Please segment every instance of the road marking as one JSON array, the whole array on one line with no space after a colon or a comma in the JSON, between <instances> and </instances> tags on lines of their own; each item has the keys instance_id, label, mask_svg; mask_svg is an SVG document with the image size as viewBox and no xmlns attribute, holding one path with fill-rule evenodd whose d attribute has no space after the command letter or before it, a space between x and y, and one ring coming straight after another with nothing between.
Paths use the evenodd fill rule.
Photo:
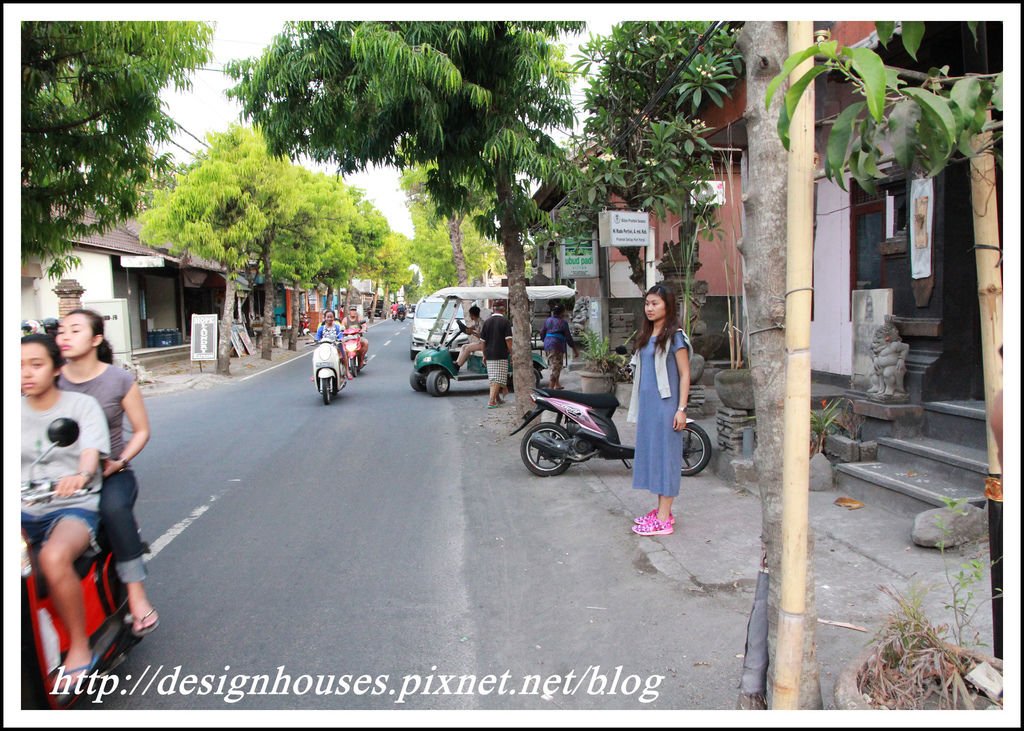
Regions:
<instances>
[{"instance_id":1,"label":"road marking","mask_svg":"<svg viewBox=\"0 0 1024 731\"><path fill-rule=\"evenodd\" d=\"M383 347L385 347L391 344L392 340L389 340L384 343Z\"/></svg>"},{"instance_id":2,"label":"road marking","mask_svg":"<svg viewBox=\"0 0 1024 731\"><path fill-rule=\"evenodd\" d=\"M190 525L210 508L210 503L214 502L218 497L212 496L208 504L200 506L193 510L189 516L176 524L169 529L155 541L150 544L150 551L148 555L143 557L144 561L151 561L161 551L175 538L179 535Z\"/></svg>"},{"instance_id":3,"label":"road marking","mask_svg":"<svg viewBox=\"0 0 1024 731\"><path fill-rule=\"evenodd\" d=\"M270 367L258 372L239 379L239 382L242 382L270 371L299 359L305 356L296 356L286 361ZM312 358L313 353L307 354Z\"/></svg>"}]
</instances>

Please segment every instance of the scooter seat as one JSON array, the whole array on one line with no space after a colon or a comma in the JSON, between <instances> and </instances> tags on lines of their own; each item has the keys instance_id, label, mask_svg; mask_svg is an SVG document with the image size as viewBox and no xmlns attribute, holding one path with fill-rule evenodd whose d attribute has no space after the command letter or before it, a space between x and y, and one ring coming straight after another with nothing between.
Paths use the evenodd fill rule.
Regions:
<instances>
[{"instance_id":1,"label":"scooter seat","mask_svg":"<svg viewBox=\"0 0 1024 731\"><path fill-rule=\"evenodd\" d=\"M620 404L616 397L612 394L595 394L571 391L560 389L539 389L537 391L547 397L557 398L582 404L602 411L610 416Z\"/></svg>"}]
</instances>

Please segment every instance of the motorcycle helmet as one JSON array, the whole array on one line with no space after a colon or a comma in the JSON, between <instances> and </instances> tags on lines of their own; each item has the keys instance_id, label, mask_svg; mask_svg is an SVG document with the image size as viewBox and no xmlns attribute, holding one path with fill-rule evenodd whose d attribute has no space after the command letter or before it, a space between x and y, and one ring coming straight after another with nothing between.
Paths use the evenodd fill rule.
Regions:
<instances>
[{"instance_id":1,"label":"motorcycle helmet","mask_svg":"<svg viewBox=\"0 0 1024 731\"><path fill-rule=\"evenodd\" d=\"M46 333L52 336L56 337L59 326L59 322L57 318L49 317L42 320L42 326Z\"/></svg>"},{"instance_id":2,"label":"motorcycle helmet","mask_svg":"<svg viewBox=\"0 0 1024 731\"><path fill-rule=\"evenodd\" d=\"M40 333L44 330L42 326L37 320L23 320L21 323L22 336L26 335Z\"/></svg>"}]
</instances>

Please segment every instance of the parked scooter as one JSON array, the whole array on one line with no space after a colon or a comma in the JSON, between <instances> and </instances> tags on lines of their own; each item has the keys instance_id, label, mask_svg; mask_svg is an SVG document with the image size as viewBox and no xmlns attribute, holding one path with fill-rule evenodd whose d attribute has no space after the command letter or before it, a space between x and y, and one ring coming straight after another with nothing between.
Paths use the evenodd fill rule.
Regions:
<instances>
[{"instance_id":1,"label":"parked scooter","mask_svg":"<svg viewBox=\"0 0 1024 731\"><path fill-rule=\"evenodd\" d=\"M104 682L100 676L107 674L123 661L131 648L142 640L131 632L132 620L128 609L127 592L118 576L108 539L101 523L97 535L98 553L86 553L75 562L75 569L81 581L90 646L98 659L93 669L74 685L61 675L62 658L68 648L68 635L54 606L38 564L38 548L30 545L23 532L21 551L21 676L23 709L62 709L70 707L85 694L95 691ZM41 464L55 447L68 447L79 438L79 426L73 419L61 418L50 423L47 434L52 443L32 465ZM30 479L21 486L22 500L30 503L51 501L55 482L34 480Z\"/></svg>"},{"instance_id":2,"label":"parked scooter","mask_svg":"<svg viewBox=\"0 0 1024 731\"><path fill-rule=\"evenodd\" d=\"M342 342L343 352L347 362L349 372L353 377L359 374L364 364L360 365L360 356L361 340L363 331L361 327L352 326L343 330Z\"/></svg>"},{"instance_id":3,"label":"parked scooter","mask_svg":"<svg viewBox=\"0 0 1024 731\"><path fill-rule=\"evenodd\" d=\"M529 397L535 404L534 410L523 417L524 421L512 434L517 433L547 410L556 413L556 421L541 421L525 433L521 443L521 458L530 471L541 477L561 475L574 463L583 462L595 457L622 460L628 469L635 454L635 447L622 444L612 417L620 402L611 394L589 394L578 392L535 388ZM711 440L705 431L688 417L683 433L683 458L681 476L694 476L706 467L710 460L712 452Z\"/></svg>"},{"instance_id":4,"label":"parked scooter","mask_svg":"<svg viewBox=\"0 0 1024 731\"><path fill-rule=\"evenodd\" d=\"M313 356L313 379L322 397L324 405L329 405L330 401L346 386L347 380L342 373L339 349L334 333L330 331L326 331L324 336L315 343L316 347Z\"/></svg>"}]
</instances>

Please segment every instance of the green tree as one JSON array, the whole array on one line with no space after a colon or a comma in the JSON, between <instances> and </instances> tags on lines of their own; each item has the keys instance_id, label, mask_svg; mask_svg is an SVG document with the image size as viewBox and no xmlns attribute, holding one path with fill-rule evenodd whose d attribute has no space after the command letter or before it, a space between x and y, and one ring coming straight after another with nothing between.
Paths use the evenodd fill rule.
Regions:
<instances>
[{"instance_id":1,"label":"green tree","mask_svg":"<svg viewBox=\"0 0 1024 731\"><path fill-rule=\"evenodd\" d=\"M573 138L572 180L557 219L556 234L567 237L589 236L597 227L598 213L618 204L630 210L652 211L663 220L671 212L688 223L680 229L680 244L687 248L683 256L695 261L697 229L714 227L716 209L703 203L704 182L714 178L713 147L703 138L709 130L696 114L710 102L720 107L742 70L742 56L735 47L735 29L720 22L689 21L616 23L610 35L593 37L582 48L574 70L586 79L583 132ZM631 265L631 279L642 292L646 287L646 271L639 247L621 248Z\"/></svg>"},{"instance_id":2,"label":"green tree","mask_svg":"<svg viewBox=\"0 0 1024 731\"><path fill-rule=\"evenodd\" d=\"M162 245L169 242L174 252L188 251L225 266L226 290L220 325L218 360L218 373L230 375L230 331L235 303L235 279L246 272L251 262L263 262L269 277L269 247L274 238L276 228L293 209L294 203L288 200L289 162L270 156L262 139L251 130L234 125L226 132L209 135L210 147L188 173L180 177L175 188L156 191L153 207L141 215L141 238L144 242Z\"/></svg>"},{"instance_id":3,"label":"green tree","mask_svg":"<svg viewBox=\"0 0 1024 731\"><path fill-rule=\"evenodd\" d=\"M556 40L565 32L581 32L582 22L291 22L261 58L229 64L227 72L240 81L229 93L241 101L244 112L264 129L276 152L305 153L318 162L334 161L344 173L372 164L407 166L436 163L436 174L428 176L427 187L438 209L446 215L463 211L471 190L482 190L495 201L492 209L475 221L482 232L501 240L508 270L513 321L529 323L523 233L540 217L531 197L529 180L562 180L562 152L549 133L554 128L570 129L573 121L568 69ZM519 383L531 383L530 327L515 328L513 374ZM518 394L519 409L528 409L528 395L522 388Z\"/></svg>"},{"instance_id":4,"label":"green tree","mask_svg":"<svg viewBox=\"0 0 1024 731\"><path fill-rule=\"evenodd\" d=\"M495 242L483 236L464 215L441 218L426 189L427 168L418 167L402 172L401 187L406 192L414 228L414 238L410 245L410 258L422 272L424 289L429 293L443 287L482 280L488 272L504 272L501 250ZM483 214L483 209L471 209L470 217Z\"/></svg>"},{"instance_id":5,"label":"green tree","mask_svg":"<svg viewBox=\"0 0 1024 731\"><path fill-rule=\"evenodd\" d=\"M48 263L49 277L58 278L79 262L70 254L73 239L107 230L115 224L136 215L150 176L171 169L171 155L155 155L153 147L170 141L176 125L161 109L160 91L171 83L178 90L189 88L189 73L209 60L212 28L205 23L137 21L22 21L21 28L21 201L22 261L34 256ZM86 212L94 215L94 222L85 223Z\"/></svg>"}]
</instances>

